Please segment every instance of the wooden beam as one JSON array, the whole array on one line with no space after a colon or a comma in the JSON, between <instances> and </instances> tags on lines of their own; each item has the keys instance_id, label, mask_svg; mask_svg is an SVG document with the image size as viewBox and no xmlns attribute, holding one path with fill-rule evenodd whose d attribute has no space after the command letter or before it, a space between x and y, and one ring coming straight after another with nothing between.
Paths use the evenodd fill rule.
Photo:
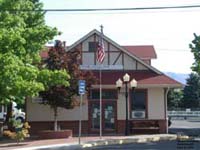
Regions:
<instances>
[{"instance_id":1,"label":"wooden beam","mask_svg":"<svg viewBox=\"0 0 200 150\"><path fill-rule=\"evenodd\" d=\"M122 52L120 52L113 64L114 66L122 54Z\"/></svg>"}]
</instances>

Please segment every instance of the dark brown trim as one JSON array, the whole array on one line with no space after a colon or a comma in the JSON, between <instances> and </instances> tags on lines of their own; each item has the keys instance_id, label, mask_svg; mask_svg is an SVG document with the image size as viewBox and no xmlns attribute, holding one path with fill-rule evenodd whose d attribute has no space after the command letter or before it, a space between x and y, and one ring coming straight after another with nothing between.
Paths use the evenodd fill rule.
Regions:
<instances>
[{"instance_id":1,"label":"dark brown trim","mask_svg":"<svg viewBox=\"0 0 200 150\"><path fill-rule=\"evenodd\" d=\"M114 91L115 93L116 99L106 99L107 101L112 100L118 100L118 93L117 89L108 89L104 88L106 89L102 89L102 93L104 91ZM91 100L90 97L91 91L99 91L99 89L95 89L97 88L93 89L90 89L88 96L88 100L94 101L99 101L99 99L93 99Z\"/></svg>"},{"instance_id":2,"label":"dark brown trim","mask_svg":"<svg viewBox=\"0 0 200 150\"><path fill-rule=\"evenodd\" d=\"M117 104L118 94L116 89L102 89L102 91L116 91L116 99L102 99L102 130L103 134L110 133L116 133L117 131L117 114L118 116L117 111ZM105 120L103 116L105 116L104 112L105 104L112 104L114 105L115 115L114 117L115 121L115 129L113 130L106 130L105 127L104 120ZM88 133L91 134L95 134L99 133L99 129L94 129L90 128L92 127L92 120L91 116L92 112L90 111L92 111L91 106L93 104L99 104L99 99L92 99L91 101L90 96L89 94L88 96ZM94 90L98 91L100 89L92 89L90 90ZM91 93L91 92L92 91L88 92Z\"/></svg>"},{"instance_id":3,"label":"dark brown trim","mask_svg":"<svg viewBox=\"0 0 200 150\"><path fill-rule=\"evenodd\" d=\"M138 61L135 60L136 62L135 70L138 70Z\"/></svg>"},{"instance_id":4,"label":"dark brown trim","mask_svg":"<svg viewBox=\"0 0 200 150\"><path fill-rule=\"evenodd\" d=\"M115 60L113 64L114 66L116 63L119 59L122 54L122 53L121 51Z\"/></svg>"},{"instance_id":5,"label":"dark brown trim","mask_svg":"<svg viewBox=\"0 0 200 150\"><path fill-rule=\"evenodd\" d=\"M83 43L81 41L80 45L81 57L81 64L83 64L83 46L82 45Z\"/></svg>"},{"instance_id":6,"label":"dark brown trim","mask_svg":"<svg viewBox=\"0 0 200 150\"><path fill-rule=\"evenodd\" d=\"M82 53L92 53L93 54L95 52L85 51Z\"/></svg>"},{"instance_id":7,"label":"dark brown trim","mask_svg":"<svg viewBox=\"0 0 200 150\"><path fill-rule=\"evenodd\" d=\"M110 52L115 53L121 53L123 51L114 51L110 50Z\"/></svg>"},{"instance_id":8,"label":"dark brown trim","mask_svg":"<svg viewBox=\"0 0 200 150\"><path fill-rule=\"evenodd\" d=\"M168 89L164 88L164 117L167 118L166 112L167 110L167 101L166 96L167 90Z\"/></svg>"},{"instance_id":9,"label":"dark brown trim","mask_svg":"<svg viewBox=\"0 0 200 150\"><path fill-rule=\"evenodd\" d=\"M148 97L148 89L146 89L146 119L150 118L149 117L149 112L148 114L149 110L148 100L149 102Z\"/></svg>"},{"instance_id":10,"label":"dark brown trim","mask_svg":"<svg viewBox=\"0 0 200 150\"><path fill-rule=\"evenodd\" d=\"M109 101L102 99L102 131L104 133L116 133L117 129L117 101L115 101L117 100ZM114 105L115 117L114 115L115 123L115 129L113 130L109 130L105 129L105 123L104 125L105 118L103 116L105 116L104 109L106 104L112 104ZM99 104L99 101L95 100L97 101L88 101L88 132L92 134L99 133L99 129L92 129L92 120L91 116L92 112L90 111L92 111L91 106L92 108L92 104Z\"/></svg>"}]
</instances>

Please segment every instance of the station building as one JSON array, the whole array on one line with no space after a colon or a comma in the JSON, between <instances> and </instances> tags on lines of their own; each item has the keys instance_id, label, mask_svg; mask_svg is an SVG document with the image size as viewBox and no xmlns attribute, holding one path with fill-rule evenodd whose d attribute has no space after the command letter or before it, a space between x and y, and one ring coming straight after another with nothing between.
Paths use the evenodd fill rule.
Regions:
<instances>
[{"instance_id":1,"label":"station building","mask_svg":"<svg viewBox=\"0 0 200 150\"><path fill-rule=\"evenodd\" d=\"M182 84L166 75L151 65L151 60L157 57L154 47L151 45L144 45L138 46L130 45L122 46L115 42L107 36L103 35L103 39L105 54L105 58L101 67L102 73L102 107L101 111L102 115L102 135L110 134L115 135L124 134L126 122L126 110L128 114L129 134L168 133L167 100L167 94L170 88L181 88ZM88 135L99 134L100 121L99 88L99 83L91 86L91 90L83 96L84 105L82 107L82 134ZM67 48L68 51L72 51L77 49L81 50L81 70L92 70L95 76L99 79L99 68L100 64L97 62L96 55L96 46L101 36L100 32L96 30L93 30L86 35ZM33 100L31 101L27 101L26 105L27 115L27 120L31 125L31 134L37 134L38 131L43 130L53 129L53 122L54 118L53 111L49 106L43 105ZM79 126L79 106L72 109L66 110L59 107L58 123L61 129L72 129L74 134L78 134ZM120 77L123 82L123 77L126 73L130 76L130 81L134 78L137 82L137 86L133 91L128 84L128 91L125 90L125 86L123 85L120 91L116 88L116 82ZM126 92L128 92L128 108L126 108Z\"/></svg>"}]
</instances>

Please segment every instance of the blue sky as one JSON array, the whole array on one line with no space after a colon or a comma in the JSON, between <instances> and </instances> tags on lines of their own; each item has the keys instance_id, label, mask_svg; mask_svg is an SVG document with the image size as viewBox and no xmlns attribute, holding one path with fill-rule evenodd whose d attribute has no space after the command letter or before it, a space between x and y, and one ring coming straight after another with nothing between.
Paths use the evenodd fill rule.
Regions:
<instances>
[{"instance_id":1,"label":"blue sky","mask_svg":"<svg viewBox=\"0 0 200 150\"><path fill-rule=\"evenodd\" d=\"M71 12L48 12L46 15L46 23L53 27L57 27L63 34L55 39L65 40L69 46L70 45L77 40L92 30L95 29L99 30L101 23L104 27L104 34L116 42L121 45L154 45L158 58L152 62L152 65L162 71L167 71L181 73L189 73L191 72L190 68L194 60L188 45L193 39L193 33L200 34L200 8L193 8L195 9L171 10L154 10L143 11L109 12L93 12L89 13ZM119 8L142 7L168 6L185 5L200 5L200 0L175 0L177 1L171 0L166 1L158 0L107 0L59 0L55 1L47 0L41 0L44 4L44 8L49 9L62 9L85 8Z\"/></svg>"}]
</instances>

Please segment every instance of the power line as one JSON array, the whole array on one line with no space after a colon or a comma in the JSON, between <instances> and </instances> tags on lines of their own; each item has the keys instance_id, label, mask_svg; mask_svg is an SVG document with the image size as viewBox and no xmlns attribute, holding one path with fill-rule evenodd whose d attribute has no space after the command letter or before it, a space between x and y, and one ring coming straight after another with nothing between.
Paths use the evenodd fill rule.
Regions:
<instances>
[{"instance_id":1,"label":"power line","mask_svg":"<svg viewBox=\"0 0 200 150\"><path fill-rule=\"evenodd\" d=\"M129 11L146 10L155 10L172 9L181 9L196 8L200 8L200 5L185 5L181 6L165 6L159 7L161 6L155 7L143 7L127 8L108 8L92 9L39 9L35 10L25 9L1 9L0 12L8 11L11 12L88 12L105 11Z\"/></svg>"}]
</instances>

